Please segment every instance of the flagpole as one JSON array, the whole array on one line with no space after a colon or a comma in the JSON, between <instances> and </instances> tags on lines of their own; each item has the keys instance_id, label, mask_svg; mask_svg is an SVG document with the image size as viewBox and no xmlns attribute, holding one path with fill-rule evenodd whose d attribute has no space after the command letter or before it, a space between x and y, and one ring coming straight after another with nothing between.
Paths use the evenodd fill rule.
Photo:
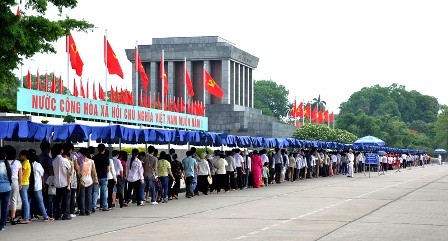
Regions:
<instances>
[{"instance_id":1,"label":"flagpole","mask_svg":"<svg viewBox=\"0 0 448 241\"><path fill-rule=\"evenodd\" d=\"M304 102L304 98L302 101L302 126L304 126L304 110L303 106ZM305 107L306 109L306 106Z\"/></svg>"},{"instance_id":2,"label":"flagpole","mask_svg":"<svg viewBox=\"0 0 448 241\"><path fill-rule=\"evenodd\" d=\"M297 123L296 122L297 115L296 110L296 103L297 105L296 101L296 97L295 95L294 107L293 105L294 111L294 126L295 128Z\"/></svg>"},{"instance_id":3,"label":"flagpole","mask_svg":"<svg viewBox=\"0 0 448 241\"><path fill-rule=\"evenodd\" d=\"M138 60L138 41L136 41L135 54L135 62L134 60L135 66L135 77L136 75L135 82L135 90L134 94L135 92L138 96L138 65L137 67L138 63L137 64ZM137 95L135 106L139 106L139 99Z\"/></svg>"},{"instance_id":4,"label":"flagpole","mask_svg":"<svg viewBox=\"0 0 448 241\"><path fill-rule=\"evenodd\" d=\"M20 67L20 85L22 89L23 87L23 64L21 64Z\"/></svg>"},{"instance_id":5,"label":"flagpole","mask_svg":"<svg viewBox=\"0 0 448 241\"><path fill-rule=\"evenodd\" d=\"M162 64L161 62L162 68L161 78L162 84L162 89L161 94L162 92L161 101L162 99L161 108L163 110L165 110L165 98L164 93L165 95L164 91L165 85L164 87L165 83L164 78L165 73L164 62L164 50L162 50Z\"/></svg>"},{"instance_id":6,"label":"flagpole","mask_svg":"<svg viewBox=\"0 0 448 241\"><path fill-rule=\"evenodd\" d=\"M105 56L104 54L105 64L105 74L106 86L108 86L108 67L107 62L108 64L107 55L108 57L107 52L107 29L105 29L105 33L104 48L104 52ZM105 99L107 101L109 100L108 95L106 90L106 94Z\"/></svg>"},{"instance_id":7,"label":"flagpole","mask_svg":"<svg viewBox=\"0 0 448 241\"><path fill-rule=\"evenodd\" d=\"M186 106L187 90L187 86L186 88L187 82L187 67L186 56L184 59L184 97L185 103L184 101L185 112L186 114Z\"/></svg>"},{"instance_id":8,"label":"flagpole","mask_svg":"<svg viewBox=\"0 0 448 241\"><path fill-rule=\"evenodd\" d=\"M67 79L68 89L69 91L67 92L70 92L70 79L69 75L70 65L70 60L69 47L70 49L69 42L69 38L70 37L66 36L66 44L67 60ZM74 91L74 89L72 94L73 96Z\"/></svg>"},{"instance_id":9,"label":"flagpole","mask_svg":"<svg viewBox=\"0 0 448 241\"><path fill-rule=\"evenodd\" d=\"M205 77L206 65L204 61L203 72L203 103L205 107L205 101L206 97L204 96L206 96L205 85L206 79ZM205 109L204 111L204 117L205 115Z\"/></svg>"},{"instance_id":10,"label":"flagpole","mask_svg":"<svg viewBox=\"0 0 448 241\"><path fill-rule=\"evenodd\" d=\"M310 120L309 121L311 125L312 123L312 106L310 102L309 101L310 109L310 113L309 117L310 115Z\"/></svg>"}]
</instances>

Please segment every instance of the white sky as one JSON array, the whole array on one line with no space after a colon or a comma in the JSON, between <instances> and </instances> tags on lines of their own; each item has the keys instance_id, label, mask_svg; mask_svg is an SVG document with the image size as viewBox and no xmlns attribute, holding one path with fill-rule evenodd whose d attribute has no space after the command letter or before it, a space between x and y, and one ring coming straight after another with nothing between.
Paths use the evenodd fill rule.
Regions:
<instances>
[{"instance_id":1,"label":"white sky","mask_svg":"<svg viewBox=\"0 0 448 241\"><path fill-rule=\"evenodd\" d=\"M89 21L97 27L93 33L72 33L84 64L83 78L105 82L105 71L103 63L103 34L107 27L108 38L123 68L125 80L109 75L109 83L131 87L132 66L125 56L124 48L133 48L137 39L140 44L151 44L152 37L205 36L220 36L234 43L240 48L260 58L259 66L254 72L254 79L271 79L289 89L291 103L297 96L298 102L311 100L320 94L330 110L337 112L340 104L348 99L352 93L364 87L379 84L386 87L395 82L406 86L408 90L417 90L421 93L434 96L443 104L448 104L446 89L448 58L448 1L386 0L365 1L361 0L281 1L230 0L222 1L198 0L129 1L109 0L80 0L76 10L64 10L64 14ZM40 71L61 73L65 82L67 73L65 38L56 43L57 54L38 54L33 59L24 61L23 74L29 69L34 73L39 66ZM47 16L57 19L57 11L52 7ZM70 70L72 80L75 72Z\"/></svg>"}]
</instances>

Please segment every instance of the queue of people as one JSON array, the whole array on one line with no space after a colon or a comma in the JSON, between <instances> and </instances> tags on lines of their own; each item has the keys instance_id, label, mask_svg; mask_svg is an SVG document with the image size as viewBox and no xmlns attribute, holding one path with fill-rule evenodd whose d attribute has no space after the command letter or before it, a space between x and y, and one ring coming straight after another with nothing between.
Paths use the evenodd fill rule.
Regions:
<instances>
[{"instance_id":1,"label":"queue of people","mask_svg":"<svg viewBox=\"0 0 448 241\"><path fill-rule=\"evenodd\" d=\"M271 185L337 175L352 177L359 172L364 172L366 159L362 152L355 153L351 148L348 152L311 149L307 150L288 151L284 149L243 151L238 148L226 151L215 150L213 155L203 153L198 154L195 146L187 151L185 158L180 159L173 149L159 152L154 146L149 146L146 153L134 148L129 156L125 151L113 150L110 154L103 143L96 148L80 148L77 152L71 143L57 144L52 145L44 140L40 145L41 154L37 155L35 150L22 150L17 156L17 151L10 145L0 148L0 230L5 230L5 224L27 224L42 217L42 221L49 222L56 220L70 220L77 216L88 216L99 210L104 212L134 204L138 206L156 205L178 199L181 180L185 182L185 197L190 198L200 195L241 190L251 187L258 188ZM379 158L381 171L397 169L427 164L430 156L424 155L390 154ZM20 219L15 215L20 199L22 204Z\"/></svg>"}]
</instances>

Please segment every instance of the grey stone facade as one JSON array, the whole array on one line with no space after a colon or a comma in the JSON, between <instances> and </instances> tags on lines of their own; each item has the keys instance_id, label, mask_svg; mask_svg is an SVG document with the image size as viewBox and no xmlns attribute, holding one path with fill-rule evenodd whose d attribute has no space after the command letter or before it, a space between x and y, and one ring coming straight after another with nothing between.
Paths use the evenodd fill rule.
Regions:
<instances>
[{"instance_id":1,"label":"grey stone facade","mask_svg":"<svg viewBox=\"0 0 448 241\"><path fill-rule=\"evenodd\" d=\"M284 137L291 137L296 129L294 126L280 123L273 117L262 115L261 110L251 108L238 105L224 104L218 105L206 105L206 115L209 119L209 131L244 136L258 136L271 138Z\"/></svg>"},{"instance_id":2,"label":"grey stone facade","mask_svg":"<svg viewBox=\"0 0 448 241\"><path fill-rule=\"evenodd\" d=\"M253 93L253 71L257 66L260 59L238 48L232 43L218 36L203 36L201 37L187 37L153 38L151 45L138 45L141 61L150 80L149 88L154 94L162 92L162 82L160 76L160 61L163 50L164 52L165 69L168 77L169 90L168 94L177 97L185 98L186 94L185 83L185 58L186 60L186 68L192 80L195 94L192 100L201 102L205 100L206 108L206 115L209 119L209 131L215 132L249 136L276 137L290 137L294 132L296 127L280 123L274 118L262 115L261 111L253 108L254 104ZM220 99L211 95L204 90L203 71L204 66L224 92L224 96ZM127 49L126 53L129 60L134 63L134 49ZM133 72L133 84L141 90L141 80L135 81L135 72Z\"/></svg>"},{"instance_id":3,"label":"grey stone facade","mask_svg":"<svg viewBox=\"0 0 448 241\"><path fill-rule=\"evenodd\" d=\"M249 107L253 107L253 86L252 71L257 67L259 59L252 55L238 48L232 43L218 36L204 36L200 37L183 37L161 38L153 38L151 45L139 45L138 47L141 60L147 74L150 79L149 89L154 93L160 93L162 90L162 83L159 70L162 49L164 52L165 72L167 73L169 89L167 94L185 98L184 70L184 60L186 59L188 71L192 80L195 91L195 96L191 99L202 102L205 98L205 104L236 104ZM203 74L202 70L204 66L224 92L223 98L219 99L203 91ZM140 78L136 81L135 71L133 71L133 88L134 92L141 89L141 82ZM129 60L134 63L134 49L127 49L126 53ZM138 101L138 95L134 95L136 104Z\"/></svg>"}]
</instances>

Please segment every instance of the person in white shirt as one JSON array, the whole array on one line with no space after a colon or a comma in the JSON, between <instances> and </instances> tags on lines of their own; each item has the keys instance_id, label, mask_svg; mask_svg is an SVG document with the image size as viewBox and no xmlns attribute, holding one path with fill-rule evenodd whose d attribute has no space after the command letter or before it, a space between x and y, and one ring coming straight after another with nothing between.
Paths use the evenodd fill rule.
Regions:
<instances>
[{"instance_id":1,"label":"person in white shirt","mask_svg":"<svg viewBox=\"0 0 448 241\"><path fill-rule=\"evenodd\" d=\"M440 153L438 156L438 165L442 165L442 157Z\"/></svg>"},{"instance_id":2,"label":"person in white shirt","mask_svg":"<svg viewBox=\"0 0 448 241\"><path fill-rule=\"evenodd\" d=\"M137 197L137 206L144 206L144 200L141 194L140 187L140 185L144 184L143 170L142 163L137 157L139 153L139 149L133 149L132 152L132 157L127 161L126 165L127 181L129 182L128 193L128 197L132 197L131 193L133 190Z\"/></svg>"},{"instance_id":3,"label":"person in white shirt","mask_svg":"<svg viewBox=\"0 0 448 241\"><path fill-rule=\"evenodd\" d=\"M18 203L18 201L20 197L19 193L21 189L22 177L22 166L19 160L15 159L17 158L17 150L10 145L6 145L4 151L5 149L6 158L10 166L11 170L11 179L12 177L11 190L10 203L9 207L11 220L11 224L14 225L17 223L16 215L16 211Z\"/></svg>"},{"instance_id":4,"label":"person in white shirt","mask_svg":"<svg viewBox=\"0 0 448 241\"><path fill-rule=\"evenodd\" d=\"M56 192L55 203L55 219L69 220L71 219L70 214L70 191L71 169L71 164L69 160L62 157L62 144L54 144L51 150L52 157L54 158L52 163L54 172ZM64 155L70 156L69 152Z\"/></svg>"},{"instance_id":5,"label":"person in white shirt","mask_svg":"<svg viewBox=\"0 0 448 241\"><path fill-rule=\"evenodd\" d=\"M206 158L206 154L201 152L199 161L197 162L198 166L198 184L196 188L195 193L201 192L205 195L208 195L209 188L209 184L207 178L207 177L211 175L210 170L210 168L208 162L205 158Z\"/></svg>"},{"instance_id":6,"label":"person in white shirt","mask_svg":"<svg viewBox=\"0 0 448 241\"><path fill-rule=\"evenodd\" d=\"M236 189L235 176L235 171L236 169L235 164L235 160L232 155L232 151L227 151L226 154L226 158L225 158L228 164L226 167L227 177L225 189L227 191Z\"/></svg>"},{"instance_id":7,"label":"person in white shirt","mask_svg":"<svg viewBox=\"0 0 448 241\"><path fill-rule=\"evenodd\" d=\"M240 154L241 150L239 149L234 149L234 152L233 157L235 161L236 173L237 173L236 182L237 186L241 191L243 188L243 169L245 168L244 165L244 160L242 156Z\"/></svg>"},{"instance_id":8,"label":"person in white shirt","mask_svg":"<svg viewBox=\"0 0 448 241\"><path fill-rule=\"evenodd\" d=\"M387 171L386 168L387 161L387 157L384 155L380 157L380 163L382 171L382 175L385 175L385 171Z\"/></svg>"},{"instance_id":9,"label":"person in white shirt","mask_svg":"<svg viewBox=\"0 0 448 241\"><path fill-rule=\"evenodd\" d=\"M114 192L112 196L112 200L116 200L116 198L118 198L120 207L121 209L124 205L124 184L125 186L124 177L124 170L122 164L120 160L120 153L117 149L112 151L112 156L113 164L116 175L117 182L116 183L116 192Z\"/></svg>"},{"instance_id":10,"label":"person in white shirt","mask_svg":"<svg viewBox=\"0 0 448 241\"><path fill-rule=\"evenodd\" d=\"M42 187L44 182L43 174L44 176L44 170L41 164L35 160L32 160L33 171L34 175L34 194L37 204L38 207L44 219L44 221L53 221L54 219L49 217L46 211L43 199L42 191Z\"/></svg>"},{"instance_id":11,"label":"person in white shirt","mask_svg":"<svg viewBox=\"0 0 448 241\"><path fill-rule=\"evenodd\" d=\"M114 188L117 183L117 174L115 170L115 164L113 159L109 159L109 166L110 166L108 174L107 172L108 188L108 194L107 198L109 210L110 209L114 207L113 204L115 204L113 197ZM105 155L109 157L109 153L107 149Z\"/></svg>"},{"instance_id":12,"label":"person in white shirt","mask_svg":"<svg viewBox=\"0 0 448 241\"><path fill-rule=\"evenodd\" d=\"M220 194L221 189L225 189L227 193L227 191L226 188L228 184L225 182L229 180L225 177L227 176L226 167L228 164L225 158L226 157L224 153L220 153L219 156L220 158L216 161L215 165L216 171L216 181L217 181L215 186L218 194L219 192Z\"/></svg>"},{"instance_id":13,"label":"person in white shirt","mask_svg":"<svg viewBox=\"0 0 448 241\"><path fill-rule=\"evenodd\" d=\"M352 177L353 179L354 175L354 162L355 158L353 152L352 148L351 150L350 148L348 155L347 153L348 161L348 176L346 177Z\"/></svg>"}]
</instances>

